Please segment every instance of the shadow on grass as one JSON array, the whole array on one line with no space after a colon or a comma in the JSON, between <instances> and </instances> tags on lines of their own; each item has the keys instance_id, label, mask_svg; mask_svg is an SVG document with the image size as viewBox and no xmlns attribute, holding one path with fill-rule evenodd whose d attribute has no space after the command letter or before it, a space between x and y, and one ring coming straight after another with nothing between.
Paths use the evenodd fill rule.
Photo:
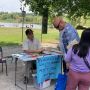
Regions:
<instances>
[{"instance_id":1,"label":"shadow on grass","mask_svg":"<svg viewBox=\"0 0 90 90\"><path fill-rule=\"evenodd\" d=\"M20 46L20 43L16 43L8 42L0 42L0 46Z\"/></svg>"}]
</instances>

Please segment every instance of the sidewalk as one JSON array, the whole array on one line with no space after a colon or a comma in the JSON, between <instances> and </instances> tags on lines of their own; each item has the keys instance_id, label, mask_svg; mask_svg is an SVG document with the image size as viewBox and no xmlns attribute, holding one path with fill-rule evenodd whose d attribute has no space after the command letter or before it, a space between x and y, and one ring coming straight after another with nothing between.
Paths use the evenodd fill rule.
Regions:
<instances>
[{"instance_id":1,"label":"sidewalk","mask_svg":"<svg viewBox=\"0 0 90 90\"><path fill-rule=\"evenodd\" d=\"M5 71L5 67L4 66L4 71L2 74L1 69L1 64L0 67L0 90L22 90L16 86L15 85L15 75L14 66L14 62L11 63L9 60L8 65L8 75L7 77ZM18 85L23 86L21 87L25 88L25 84L23 84L23 75L22 70L23 72L22 67L23 66L21 61L20 63L19 61L18 68L17 81ZM28 90L38 90L36 89L35 89L32 82L31 81L32 85L31 83L30 86L28 84ZM53 90L54 86L51 85L49 88L43 89L46 90Z\"/></svg>"}]
</instances>

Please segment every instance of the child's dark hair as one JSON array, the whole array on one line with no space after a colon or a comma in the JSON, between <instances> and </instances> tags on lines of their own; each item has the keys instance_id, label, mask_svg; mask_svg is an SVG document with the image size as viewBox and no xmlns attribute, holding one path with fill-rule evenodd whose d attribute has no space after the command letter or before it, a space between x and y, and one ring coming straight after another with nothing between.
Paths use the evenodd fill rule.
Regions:
<instances>
[{"instance_id":1,"label":"child's dark hair","mask_svg":"<svg viewBox=\"0 0 90 90\"><path fill-rule=\"evenodd\" d=\"M90 28L85 29L82 33L81 38L79 44L74 45L73 48L73 52L79 56L79 57L84 58L88 55L90 47Z\"/></svg>"},{"instance_id":2,"label":"child's dark hair","mask_svg":"<svg viewBox=\"0 0 90 90\"><path fill-rule=\"evenodd\" d=\"M27 29L25 32L26 36L27 35L33 34L33 31L31 29Z\"/></svg>"}]
</instances>

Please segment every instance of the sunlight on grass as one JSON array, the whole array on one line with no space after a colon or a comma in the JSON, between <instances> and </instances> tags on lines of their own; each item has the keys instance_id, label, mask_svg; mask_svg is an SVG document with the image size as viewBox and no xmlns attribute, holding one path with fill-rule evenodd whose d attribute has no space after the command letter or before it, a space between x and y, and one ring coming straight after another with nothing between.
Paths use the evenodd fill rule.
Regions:
<instances>
[{"instance_id":1,"label":"sunlight on grass","mask_svg":"<svg viewBox=\"0 0 90 90\"><path fill-rule=\"evenodd\" d=\"M0 42L4 43L5 45L5 43L7 44L11 43L10 44L12 43L13 44L21 44L22 42L22 29L20 28L0 28ZM34 32L34 36L40 40L41 42L41 38L42 36L42 42L45 42L43 43L48 42L53 43L57 43L59 39L59 34L58 30L53 29L49 29L48 32L48 34L44 34L41 36L41 30L38 30L37 29L33 30ZM78 30L79 36L81 36L82 30ZM24 31L27 29L25 27L23 33L24 33L23 37L24 35L24 40L26 37Z\"/></svg>"}]
</instances>

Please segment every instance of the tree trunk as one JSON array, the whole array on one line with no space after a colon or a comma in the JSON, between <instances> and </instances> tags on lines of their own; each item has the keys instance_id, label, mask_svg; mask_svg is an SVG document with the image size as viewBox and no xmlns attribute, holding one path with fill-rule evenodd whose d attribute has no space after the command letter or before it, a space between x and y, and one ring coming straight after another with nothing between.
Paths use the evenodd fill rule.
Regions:
<instances>
[{"instance_id":1,"label":"tree trunk","mask_svg":"<svg viewBox=\"0 0 90 90\"><path fill-rule=\"evenodd\" d=\"M42 34L47 34L48 24L48 8L45 8L42 16Z\"/></svg>"}]
</instances>

